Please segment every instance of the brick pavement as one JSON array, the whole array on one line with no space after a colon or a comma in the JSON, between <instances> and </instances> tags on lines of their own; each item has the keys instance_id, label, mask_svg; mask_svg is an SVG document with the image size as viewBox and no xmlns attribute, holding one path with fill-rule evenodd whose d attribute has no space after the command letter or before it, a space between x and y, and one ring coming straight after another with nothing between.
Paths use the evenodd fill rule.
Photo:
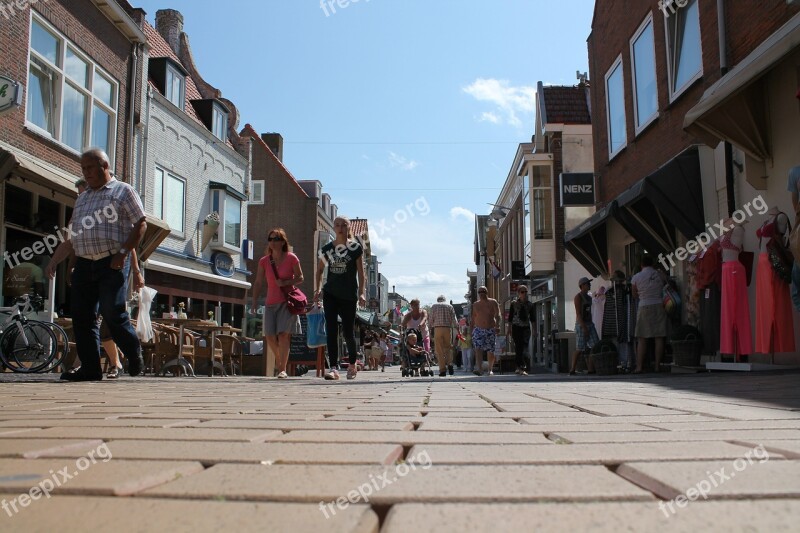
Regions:
<instances>
[{"instance_id":1,"label":"brick pavement","mask_svg":"<svg viewBox=\"0 0 800 533\"><path fill-rule=\"evenodd\" d=\"M553 375L427 378L402 379L396 367L384 373L362 372L356 381L327 382L308 376L283 381L254 378L130 378L89 384L56 382L55 376L0 376L0 531L287 531L398 532L412 531L717 530L796 530L800 512L800 396L797 373L574 378Z\"/></svg>"}]
</instances>

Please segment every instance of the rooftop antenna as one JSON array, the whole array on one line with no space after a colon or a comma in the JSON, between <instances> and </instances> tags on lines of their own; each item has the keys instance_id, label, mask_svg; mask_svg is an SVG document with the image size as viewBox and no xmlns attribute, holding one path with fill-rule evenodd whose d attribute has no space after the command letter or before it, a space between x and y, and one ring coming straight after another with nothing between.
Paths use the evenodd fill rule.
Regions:
<instances>
[{"instance_id":1,"label":"rooftop antenna","mask_svg":"<svg viewBox=\"0 0 800 533\"><path fill-rule=\"evenodd\" d=\"M588 77L588 73L587 72L581 73L580 71L576 71L576 76L579 81L579 85L583 86L587 84Z\"/></svg>"}]
</instances>

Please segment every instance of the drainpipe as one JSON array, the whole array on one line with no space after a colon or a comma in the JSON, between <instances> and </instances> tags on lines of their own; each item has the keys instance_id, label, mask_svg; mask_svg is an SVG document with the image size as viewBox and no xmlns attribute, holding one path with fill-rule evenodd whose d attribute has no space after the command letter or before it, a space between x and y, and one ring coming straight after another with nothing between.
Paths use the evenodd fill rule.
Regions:
<instances>
[{"instance_id":1,"label":"drainpipe","mask_svg":"<svg viewBox=\"0 0 800 533\"><path fill-rule=\"evenodd\" d=\"M149 131L149 122L152 94L152 88L146 84L146 96L144 106L145 119L144 117L142 139L140 145L140 158L139 156L140 166L138 176L137 192L139 193L140 197L144 199L146 188L145 186L147 163Z\"/></svg>"},{"instance_id":2,"label":"drainpipe","mask_svg":"<svg viewBox=\"0 0 800 533\"><path fill-rule=\"evenodd\" d=\"M733 151L732 146L729 142L725 141L724 145L725 177L726 183L728 216L732 215L736 209L735 192L735 185L733 167ZM724 0L717 0L718 45L719 51L720 75L725 76L728 70L726 33Z\"/></svg>"},{"instance_id":3,"label":"drainpipe","mask_svg":"<svg viewBox=\"0 0 800 533\"><path fill-rule=\"evenodd\" d=\"M137 83L139 42L132 45L132 56L131 71L129 87L128 116L128 134L129 148L127 153L125 169L129 180L134 186L134 173L133 169L134 155L136 148L134 127L135 128L134 118L135 112L135 98Z\"/></svg>"}]
</instances>

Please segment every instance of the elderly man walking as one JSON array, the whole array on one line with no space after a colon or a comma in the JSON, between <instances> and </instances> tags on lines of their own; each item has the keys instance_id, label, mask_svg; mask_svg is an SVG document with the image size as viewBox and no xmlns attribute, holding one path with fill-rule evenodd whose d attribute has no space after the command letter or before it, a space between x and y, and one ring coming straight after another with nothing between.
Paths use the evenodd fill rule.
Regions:
<instances>
[{"instance_id":1,"label":"elderly man walking","mask_svg":"<svg viewBox=\"0 0 800 533\"><path fill-rule=\"evenodd\" d=\"M81 367L78 372L61 374L61 379L72 381L98 381L102 379L100 361L99 334L96 316L98 309L119 347L129 362L129 374L134 377L141 372L143 365L141 347L126 310L127 282L130 265L130 253L139 243L146 229L145 214L141 200L130 185L116 180L111 174L108 156L100 149L90 149L81 156L81 167L89 188L76 201L71 222L72 236L69 243L77 258L71 284L73 328Z\"/></svg>"},{"instance_id":2,"label":"elderly man walking","mask_svg":"<svg viewBox=\"0 0 800 533\"><path fill-rule=\"evenodd\" d=\"M434 343L440 369L439 377L445 377L448 373L452 376L454 372L452 357L452 350L453 332L459 327L453 306L446 302L445 296L441 295L437 299L437 303L431 307L430 316L430 323L434 330Z\"/></svg>"}]
</instances>

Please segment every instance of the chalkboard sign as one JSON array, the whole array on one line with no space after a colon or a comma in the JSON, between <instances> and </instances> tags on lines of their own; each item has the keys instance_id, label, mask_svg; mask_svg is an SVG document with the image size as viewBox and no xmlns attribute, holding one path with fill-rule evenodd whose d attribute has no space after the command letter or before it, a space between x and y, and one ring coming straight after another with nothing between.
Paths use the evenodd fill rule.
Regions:
<instances>
[{"instance_id":1,"label":"chalkboard sign","mask_svg":"<svg viewBox=\"0 0 800 533\"><path fill-rule=\"evenodd\" d=\"M309 348L307 345L307 318L304 314L299 316L301 324L302 332L301 334L292 334L291 338L289 356L289 361L316 361L317 357L317 348Z\"/></svg>"}]
</instances>

